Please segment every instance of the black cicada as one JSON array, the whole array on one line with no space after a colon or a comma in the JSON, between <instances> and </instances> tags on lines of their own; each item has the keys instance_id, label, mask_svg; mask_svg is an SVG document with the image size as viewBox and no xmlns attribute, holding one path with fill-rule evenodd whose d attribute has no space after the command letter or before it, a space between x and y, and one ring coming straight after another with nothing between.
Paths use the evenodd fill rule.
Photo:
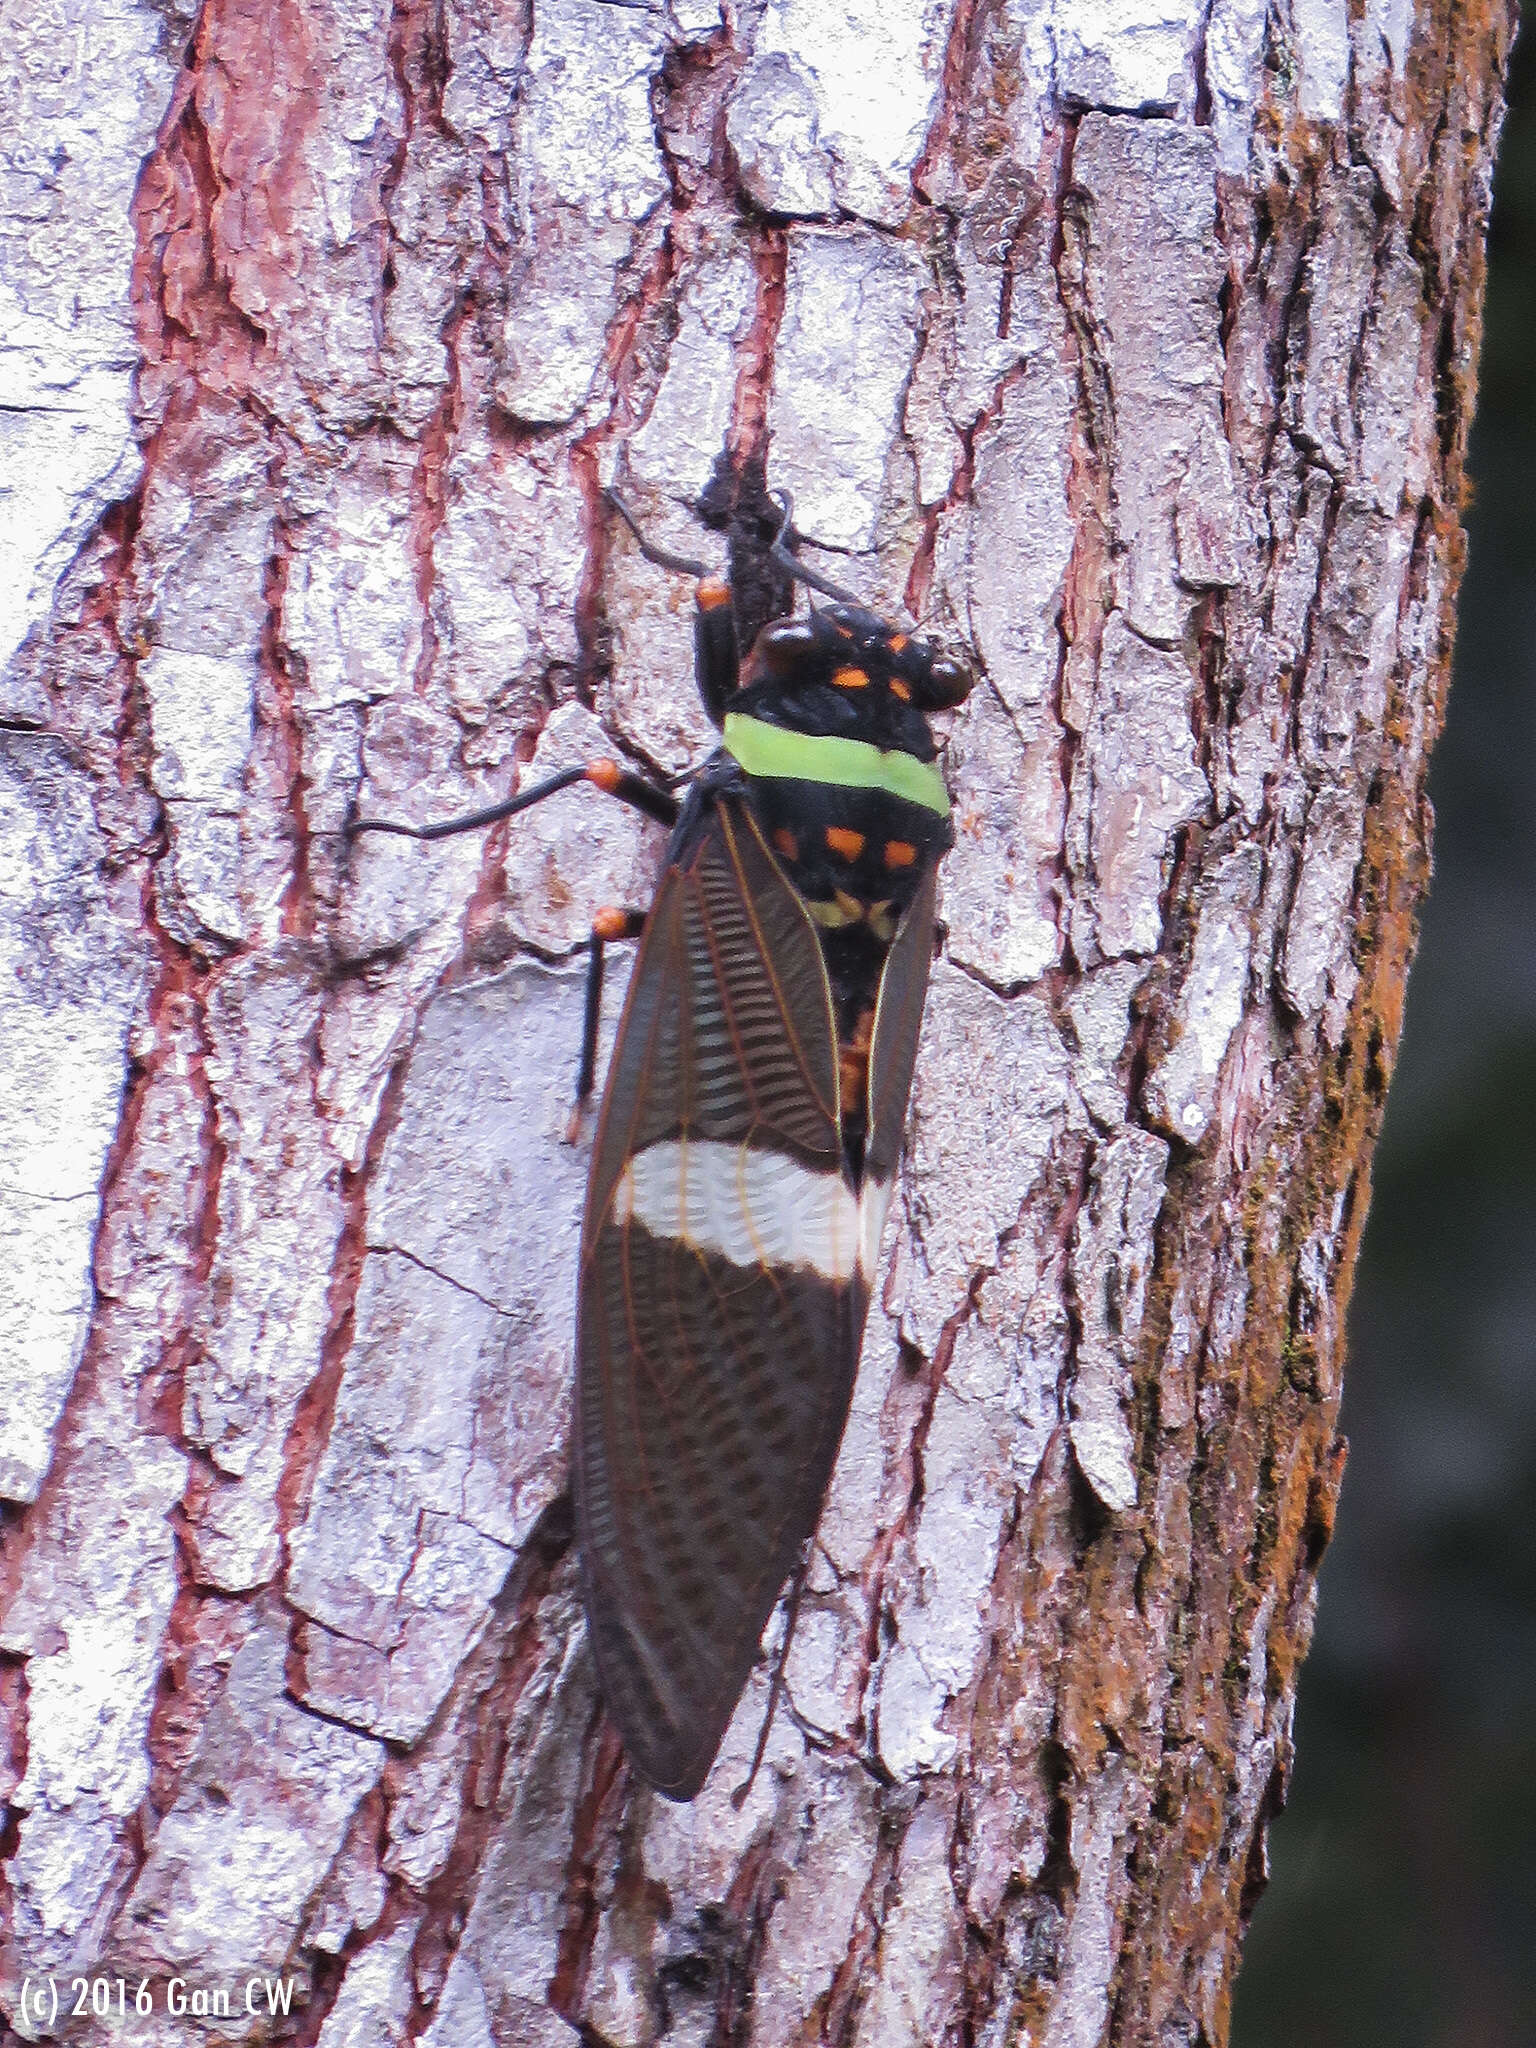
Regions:
<instances>
[{"instance_id":1,"label":"black cicada","mask_svg":"<svg viewBox=\"0 0 1536 2048\"><path fill-rule=\"evenodd\" d=\"M565 771L497 806L426 829L372 821L358 827L432 839L504 818L581 779L673 826L662 877L649 913L605 912L594 925L578 1103L592 1090L605 943L637 932L640 940L596 1126L581 1240L573 1483L586 1611L604 1697L636 1770L666 1796L687 1800L701 1788L757 1656L763 1629L816 1524L848 1414L881 1235L896 1173L934 940L936 870L954 835L928 713L961 702L971 686L963 667L866 610L787 551L788 511L772 553L780 567L837 602L766 625L740 662L730 586L700 564L650 546L614 497L649 560L696 575L697 685L723 743L691 779L684 797L610 761Z\"/></svg>"}]
</instances>

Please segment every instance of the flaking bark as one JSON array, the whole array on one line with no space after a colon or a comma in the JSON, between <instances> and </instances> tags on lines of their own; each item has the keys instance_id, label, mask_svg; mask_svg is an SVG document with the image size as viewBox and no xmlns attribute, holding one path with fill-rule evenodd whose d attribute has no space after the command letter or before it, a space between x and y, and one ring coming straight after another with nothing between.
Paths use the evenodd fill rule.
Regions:
<instances>
[{"instance_id":1,"label":"flaking bark","mask_svg":"<svg viewBox=\"0 0 1536 2048\"><path fill-rule=\"evenodd\" d=\"M26 2039L47 2030L22 1988L93 1971L149 1983L149 2017L58 2020L68 2039L183 2041L170 1980L231 1996L226 2038L552 2048L560 2043L1159 2048L1227 2040L1231 1983L1290 1764L1292 1700L1340 1485L1342 1322L1429 853L1424 777L1448 676L1490 175L1512 12L1449 1L1095 10L988 0L452 4L104 4L79 32L37 0L4 39L7 463L17 515L5 529L0 1181L0 2013ZM674 1809L635 1786L601 1714L580 1623L565 1480L574 1248L585 1152L562 1141L582 1003L576 949L596 906L647 899L659 835L578 790L481 842L343 845L347 809L435 818L601 749L675 770L710 741L690 683L686 591L641 561L600 497L617 480L665 541L702 545L676 502L766 467L835 575L978 662L949 750L958 829L889 1262L763 1774L733 1808L768 1686L750 1690L703 1797ZM292 2020L245 2016L253 1973L296 1981Z\"/></svg>"}]
</instances>

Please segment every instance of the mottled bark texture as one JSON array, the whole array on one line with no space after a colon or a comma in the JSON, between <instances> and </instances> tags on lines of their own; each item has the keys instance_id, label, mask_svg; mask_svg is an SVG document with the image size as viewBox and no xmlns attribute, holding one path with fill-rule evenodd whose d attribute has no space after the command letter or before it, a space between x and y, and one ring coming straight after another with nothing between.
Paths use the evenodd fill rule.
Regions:
<instances>
[{"instance_id":1,"label":"mottled bark texture","mask_svg":"<svg viewBox=\"0 0 1536 2048\"><path fill-rule=\"evenodd\" d=\"M1289 1763L1292 1701L1339 1485L1341 1328L1428 851L1424 772L1445 692L1507 6L1470 0L769 0L394 0L18 1L0 38L3 715L0 1264L0 2010L30 2037L23 1983L98 1970L149 1981L150 2016L58 2022L76 2040L182 2041L168 1982L234 1992L236 2019L250 1972L297 1976L302 2041L888 2048L1216 2044ZM660 835L582 790L481 841L341 844L346 808L439 817L600 747L675 769L709 744L689 678L688 591L641 561L599 497L616 478L663 539L697 547L676 499L764 460L834 574L976 657L981 678L950 743L958 830L889 1262L763 1774L734 1808L768 1686L758 1679L699 1802L669 1808L632 1783L599 1710L579 1616L565 1490L575 1236L585 1154L562 1139L578 1034L581 936L594 905L646 900Z\"/></svg>"}]
</instances>

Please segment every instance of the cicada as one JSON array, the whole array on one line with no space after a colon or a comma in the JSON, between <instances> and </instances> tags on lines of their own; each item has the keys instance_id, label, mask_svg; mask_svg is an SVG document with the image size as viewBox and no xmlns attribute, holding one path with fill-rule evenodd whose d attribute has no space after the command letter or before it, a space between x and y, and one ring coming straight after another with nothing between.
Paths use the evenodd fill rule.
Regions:
<instances>
[{"instance_id":1,"label":"cicada","mask_svg":"<svg viewBox=\"0 0 1536 2048\"><path fill-rule=\"evenodd\" d=\"M672 828L659 884L648 911L606 910L593 923L577 1108L594 1087L605 946L627 936L639 941L595 1126L579 1258L572 1479L586 1616L604 1698L635 1770L665 1796L685 1801L701 1788L759 1653L764 1627L814 1533L848 1414L886 1214L893 1192L936 932L936 871L954 836L930 713L961 703L972 685L963 664L869 610L789 551L789 507L770 551L782 571L834 601L766 624L742 659L729 579L647 542L620 499L609 494L651 562L695 576L696 685L721 743L681 789L609 759L566 770L495 806L424 828L371 819L354 827L430 839L496 823L581 780Z\"/></svg>"}]
</instances>

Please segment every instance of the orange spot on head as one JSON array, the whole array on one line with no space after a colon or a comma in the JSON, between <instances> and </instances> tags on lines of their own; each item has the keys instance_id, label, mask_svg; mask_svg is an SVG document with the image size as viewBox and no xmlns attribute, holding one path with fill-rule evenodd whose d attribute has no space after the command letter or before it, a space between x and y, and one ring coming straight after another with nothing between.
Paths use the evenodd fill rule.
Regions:
<instances>
[{"instance_id":1,"label":"orange spot on head","mask_svg":"<svg viewBox=\"0 0 1536 2048\"><path fill-rule=\"evenodd\" d=\"M846 689L857 689L868 687L869 677L865 670L852 666L837 668L831 679L835 686Z\"/></svg>"},{"instance_id":2,"label":"orange spot on head","mask_svg":"<svg viewBox=\"0 0 1536 2048\"><path fill-rule=\"evenodd\" d=\"M910 687L900 678L894 676L890 678L889 686L893 694L897 696L901 701L908 703L912 702L912 693Z\"/></svg>"},{"instance_id":3,"label":"orange spot on head","mask_svg":"<svg viewBox=\"0 0 1536 2048\"><path fill-rule=\"evenodd\" d=\"M701 610L710 611L721 608L730 602L730 586L724 578L717 576L708 576L700 580L696 589L696 602Z\"/></svg>"},{"instance_id":4,"label":"orange spot on head","mask_svg":"<svg viewBox=\"0 0 1536 2048\"><path fill-rule=\"evenodd\" d=\"M865 845L865 834L848 828L832 826L826 828L825 837L828 847L843 858L850 861L857 860L862 853Z\"/></svg>"},{"instance_id":5,"label":"orange spot on head","mask_svg":"<svg viewBox=\"0 0 1536 2048\"><path fill-rule=\"evenodd\" d=\"M888 645L891 652L898 655L904 651L909 643L909 636L904 633L897 633L890 636Z\"/></svg>"},{"instance_id":6,"label":"orange spot on head","mask_svg":"<svg viewBox=\"0 0 1536 2048\"><path fill-rule=\"evenodd\" d=\"M890 840L885 843L883 859L887 869L903 869L912 867L917 861L917 848L913 843L896 840Z\"/></svg>"},{"instance_id":7,"label":"orange spot on head","mask_svg":"<svg viewBox=\"0 0 1536 2048\"><path fill-rule=\"evenodd\" d=\"M601 758L587 764L586 778L605 793L614 793L622 783L623 772L619 764L611 759Z\"/></svg>"},{"instance_id":8,"label":"orange spot on head","mask_svg":"<svg viewBox=\"0 0 1536 2048\"><path fill-rule=\"evenodd\" d=\"M628 934L628 918L622 909L609 907L598 910L592 921L593 936L606 942L623 939Z\"/></svg>"},{"instance_id":9,"label":"orange spot on head","mask_svg":"<svg viewBox=\"0 0 1536 2048\"><path fill-rule=\"evenodd\" d=\"M772 835L772 845L786 859L792 862L798 859L798 842L795 834L788 827L780 827L775 829Z\"/></svg>"}]
</instances>

